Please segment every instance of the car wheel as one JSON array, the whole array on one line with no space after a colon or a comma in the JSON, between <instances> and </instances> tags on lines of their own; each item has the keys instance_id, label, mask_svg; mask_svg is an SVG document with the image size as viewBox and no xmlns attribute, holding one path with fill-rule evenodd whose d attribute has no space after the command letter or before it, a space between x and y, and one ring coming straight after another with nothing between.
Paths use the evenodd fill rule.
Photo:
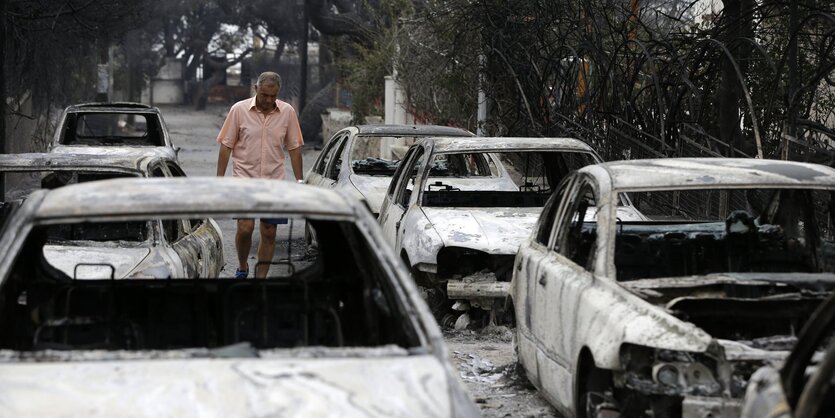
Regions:
<instances>
[{"instance_id":1,"label":"car wheel","mask_svg":"<svg viewBox=\"0 0 835 418\"><path fill-rule=\"evenodd\" d=\"M425 296L427 304L429 307L432 314L442 327L444 324L444 318L449 314L455 314L455 319L458 316L456 312L452 311L451 307L453 302L448 299L445 290L442 286L435 286L433 287L421 287L421 291ZM456 321L453 319L452 324Z\"/></svg>"},{"instance_id":2,"label":"car wheel","mask_svg":"<svg viewBox=\"0 0 835 418\"><path fill-rule=\"evenodd\" d=\"M578 367L577 398L575 404L575 415L579 418L616 418L622 416L614 398L611 372L594 367L594 360L588 352L583 352Z\"/></svg>"}]
</instances>

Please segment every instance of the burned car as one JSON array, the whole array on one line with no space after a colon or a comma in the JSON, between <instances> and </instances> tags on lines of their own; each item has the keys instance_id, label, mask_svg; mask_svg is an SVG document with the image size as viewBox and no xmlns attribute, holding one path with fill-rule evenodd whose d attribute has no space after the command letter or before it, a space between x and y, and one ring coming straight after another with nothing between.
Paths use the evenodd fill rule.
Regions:
<instances>
[{"instance_id":1,"label":"burned car","mask_svg":"<svg viewBox=\"0 0 835 418\"><path fill-rule=\"evenodd\" d=\"M176 221L151 221L118 224L84 225L52 229L43 255L50 266L73 278L96 277L96 269L106 268L115 279L142 277L216 277L223 266L222 236L219 226L210 218L195 218ZM9 217L32 192L43 189L53 189L79 183L125 177L180 177L186 175L176 161L167 153L157 148L110 148L95 154L64 154L42 153L0 155L0 170L5 192L2 203L4 219ZM106 204L109 198L104 198L99 204Z\"/></svg>"},{"instance_id":2,"label":"burned car","mask_svg":"<svg viewBox=\"0 0 835 418\"><path fill-rule=\"evenodd\" d=\"M658 159L606 163L584 167L564 180L548 203L529 240L521 246L515 262L512 292L517 322L516 347L519 362L531 382L566 416L575 416L736 417L740 412L740 401L752 372L765 363L784 359L809 315L835 289L833 231L835 170L824 166L785 161L742 159ZM632 221L620 218L615 208L626 193L648 221Z\"/></svg>"},{"instance_id":3,"label":"burned car","mask_svg":"<svg viewBox=\"0 0 835 418\"><path fill-rule=\"evenodd\" d=\"M330 188L342 190L354 195L365 203L374 216L378 215L385 192L401 158L407 149L419 138L429 136L457 136L472 137L472 133L463 129L431 125L361 125L343 129L336 133L327 143L305 178L305 183Z\"/></svg>"},{"instance_id":4,"label":"burned car","mask_svg":"<svg viewBox=\"0 0 835 418\"><path fill-rule=\"evenodd\" d=\"M1 416L107 416L330 416L475 417L479 413L453 373L442 337L405 271L382 240L376 222L360 204L333 191L287 182L222 177L165 179L117 179L79 184L32 194L14 215L17 220L0 238L0 251L6 255L0 262L0 360ZM144 223L153 218L162 222L209 218L221 220L237 218L287 218L289 224L279 226L280 250L298 244L304 223L321 239L316 254L278 253L266 279L250 280L209 278L112 280L107 269L100 269L96 279L76 280L44 262L43 251L53 230L84 225Z\"/></svg>"},{"instance_id":5,"label":"burned car","mask_svg":"<svg viewBox=\"0 0 835 418\"><path fill-rule=\"evenodd\" d=\"M112 103L88 103L69 106L64 110L50 146L50 151L58 153L78 153L89 147L158 147L176 160L179 149L172 144L166 125L158 108L139 103L125 102L114 102Z\"/></svg>"},{"instance_id":6,"label":"burned car","mask_svg":"<svg viewBox=\"0 0 835 418\"><path fill-rule=\"evenodd\" d=\"M433 312L446 326L459 319L467 321L471 315L459 317L456 313L477 305L493 312L494 304L507 296L513 260L520 243L527 238L553 188L572 170L601 161L592 149L580 140L564 138L479 138L428 138L411 147L395 173L384 200L379 218L385 237L411 270L416 281L425 291ZM632 219L641 215L626 201L617 208L621 219ZM460 300L453 311L449 310L453 300ZM472 315L481 315L482 311L473 311ZM496 320L486 316L481 319Z\"/></svg>"}]
</instances>

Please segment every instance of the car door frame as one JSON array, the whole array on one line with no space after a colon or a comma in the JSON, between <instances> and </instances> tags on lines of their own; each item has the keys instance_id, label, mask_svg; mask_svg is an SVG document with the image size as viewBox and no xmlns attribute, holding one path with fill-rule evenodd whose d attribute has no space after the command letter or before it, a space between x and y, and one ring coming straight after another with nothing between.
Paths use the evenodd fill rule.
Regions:
<instances>
[{"instance_id":1,"label":"car door frame","mask_svg":"<svg viewBox=\"0 0 835 418\"><path fill-rule=\"evenodd\" d=\"M546 278L544 283L537 283L535 298L543 304L545 312L538 312L541 320L538 327L534 316L534 329L539 347L537 351L537 365L543 390L549 394L549 398L561 399L567 406L573 404L577 367L580 349L585 342L585 338L578 338L579 329L582 325L581 300L583 294L595 284L596 259L599 255L599 244L602 239L598 236L589 250L590 257L585 266L580 266L564 253L567 242L567 230L572 223L584 195L583 190L589 186L593 191L595 202L600 202L600 189L593 177L578 172L570 177L571 183L566 191L558 209L549 239L548 254L541 260L539 276ZM553 318L552 322L543 321Z\"/></svg>"},{"instance_id":2,"label":"car door frame","mask_svg":"<svg viewBox=\"0 0 835 418\"><path fill-rule=\"evenodd\" d=\"M335 152L322 175L320 186L331 188L334 188L339 182L340 177L351 172L345 169L345 162L349 160L345 154L350 151L349 145L351 144L355 135L351 135L347 133L341 138L337 138L338 142L335 146ZM339 167L339 173L334 172Z\"/></svg>"},{"instance_id":3,"label":"car door frame","mask_svg":"<svg viewBox=\"0 0 835 418\"><path fill-rule=\"evenodd\" d=\"M519 360L525 368L529 378L539 386L536 352L543 343L537 340L534 330L534 319L543 322L544 318L537 317L548 307L542 291L538 291L540 287L544 285L541 274L542 259L548 255L554 234L554 224L563 200L563 196L570 188L573 183L573 176L567 176L558 185L546 204L530 238L527 243L521 246L516 256L513 287L518 287L515 292L516 296L514 302L517 312L517 333L521 334L517 341L517 353Z\"/></svg>"},{"instance_id":4,"label":"car door frame","mask_svg":"<svg viewBox=\"0 0 835 418\"><path fill-rule=\"evenodd\" d=\"M430 151L424 147L422 143L418 143L410 148L404 157L403 162L399 164L390 184L383 202L378 220L383 230L384 237L392 246L398 254L400 254L402 239L403 220L407 212L414 204L419 195L418 179L422 178L421 173L425 168L425 162L428 158L421 161L421 157L431 155ZM415 174L415 184L408 200L403 204L403 196L411 178L411 174L414 169L418 170ZM419 168L414 166L420 162Z\"/></svg>"},{"instance_id":5,"label":"car door frame","mask_svg":"<svg viewBox=\"0 0 835 418\"><path fill-rule=\"evenodd\" d=\"M344 138L353 134L353 132L349 129L344 129L333 135L325 145L319 156L310 169L305 177L304 183L318 186L322 186L325 178L325 174L331 164L341 142Z\"/></svg>"}]
</instances>

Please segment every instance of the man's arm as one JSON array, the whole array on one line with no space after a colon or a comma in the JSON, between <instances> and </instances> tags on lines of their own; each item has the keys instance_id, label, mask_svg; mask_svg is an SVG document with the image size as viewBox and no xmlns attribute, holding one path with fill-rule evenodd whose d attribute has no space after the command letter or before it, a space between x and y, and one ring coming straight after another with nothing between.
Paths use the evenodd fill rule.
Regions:
<instances>
[{"instance_id":1,"label":"man's arm","mask_svg":"<svg viewBox=\"0 0 835 418\"><path fill-rule=\"evenodd\" d=\"M217 173L216 175L221 177L225 175L232 149L220 143L219 148L217 167Z\"/></svg>"},{"instance_id":2,"label":"man's arm","mask_svg":"<svg viewBox=\"0 0 835 418\"><path fill-rule=\"evenodd\" d=\"M302 180L304 175L303 169L302 148L303 147L299 147L289 151L290 157L292 167L296 180Z\"/></svg>"}]
</instances>

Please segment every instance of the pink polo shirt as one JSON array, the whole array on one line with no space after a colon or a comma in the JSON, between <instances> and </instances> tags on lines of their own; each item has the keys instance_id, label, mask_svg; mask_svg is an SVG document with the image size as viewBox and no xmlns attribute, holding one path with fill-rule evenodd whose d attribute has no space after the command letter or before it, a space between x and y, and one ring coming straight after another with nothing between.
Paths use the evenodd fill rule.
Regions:
<instances>
[{"instance_id":1,"label":"pink polo shirt","mask_svg":"<svg viewBox=\"0 0 835 418\"><path fill-rule=\"evenodd\" d=\"M291 105L276 99L276 108L266 114L257 109L254 97L235 103L231 108L216 141L232 149L233 177L284 179L285 175L283 146L289 151L300 147L304 144L296 112Z\"/></svg>"}]
</instances>

